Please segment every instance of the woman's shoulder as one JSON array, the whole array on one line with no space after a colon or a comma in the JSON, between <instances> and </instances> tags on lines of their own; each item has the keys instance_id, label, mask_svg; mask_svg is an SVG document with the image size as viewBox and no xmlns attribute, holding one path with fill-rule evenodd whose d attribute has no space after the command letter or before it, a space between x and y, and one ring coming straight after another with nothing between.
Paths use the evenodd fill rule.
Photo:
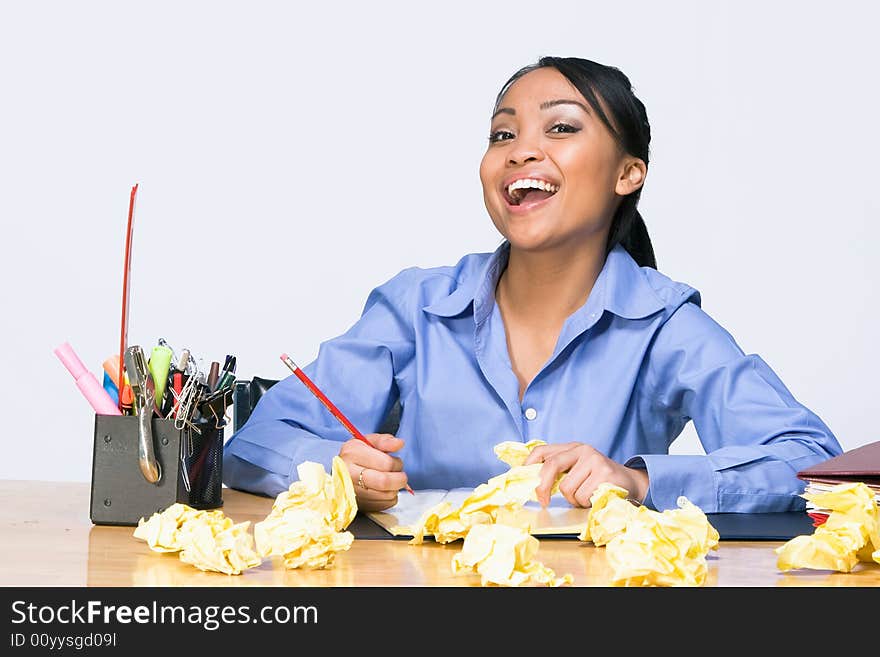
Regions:
<instances>
[{"instance_id":1,"label":"woman's shoulder","mask_svg":"<svg viewBox=\"0 0 880 657\"><path fill-rule=\"evenodd\" d=\"M690 284L673 278L652 268L642 267L645 276L655 293L665 304L665 317L659 328L656 341L663 344L688 345L695 346L710 341L737 349L735 340L730 332L702 307L701 293Z\"/></svg>"},{"instance_id":2,"label":"woman's shoulder","mask_svg":"<svg viewBox=\"0 0 880 657\"><path fill-rule=\"evenodd\" d=\"M641 271L654 294L661 300L668 311L673 312L686 303L691 303L697 307L701 307L701 294L696 288L685 282L677 280L662 272L650 267L640 267Z\"/></svg>"}]
</instances>

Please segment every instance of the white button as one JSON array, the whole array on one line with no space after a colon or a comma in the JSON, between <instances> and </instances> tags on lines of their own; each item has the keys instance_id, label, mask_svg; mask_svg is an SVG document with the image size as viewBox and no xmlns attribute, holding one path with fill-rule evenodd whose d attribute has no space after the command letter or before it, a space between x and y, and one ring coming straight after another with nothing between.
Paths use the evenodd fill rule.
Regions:
<instances>
[{"instance_id":1,"label":"white button","mask_svg":"<svg viewBox=\"0 0 880 657\"><path fill-rule=\"evenodd\" d=\"M533 408L532 409L531 407L526 409L524 414L525 414L526 419L531 421L532 420L536 419L537 415L537 411Z\"/></svg>"}]
</instances>

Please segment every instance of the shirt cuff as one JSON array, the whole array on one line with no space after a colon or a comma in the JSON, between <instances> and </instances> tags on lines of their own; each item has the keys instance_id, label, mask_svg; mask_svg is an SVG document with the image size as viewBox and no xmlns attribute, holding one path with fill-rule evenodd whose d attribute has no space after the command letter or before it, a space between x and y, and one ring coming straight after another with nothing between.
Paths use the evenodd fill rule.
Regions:
<instances>
[{"instance_id":1,"label":"shirt cuff","mask_svg":"<svg viewBox=\"0 0 880 657\"><path fill-rule=\"evenodd\" d=\"M718 512L715 472L705 455L688 455L647 454L633 456L623 465L634 468L643 468L648 471L649 487L644 504L658 511L679 508L677 501L680 496L684 496L705 513L713 513Z\"/></svg>"},{"instance_id":2,"label":"shirt cuff","mask_svg":"<svg viewBox=\"0 0 880 657\"><path fill-rule=\"evenodd\" d=\"M644 461L639 455L628 460L624 465L630 468L643 470L647 470L647 467ZM654 506L651 494L651 489L650 472L649 474L649 485L644 498L640 501L642 505L647 506L648 508L656 510Z\"/></svg>"}]
</instances>

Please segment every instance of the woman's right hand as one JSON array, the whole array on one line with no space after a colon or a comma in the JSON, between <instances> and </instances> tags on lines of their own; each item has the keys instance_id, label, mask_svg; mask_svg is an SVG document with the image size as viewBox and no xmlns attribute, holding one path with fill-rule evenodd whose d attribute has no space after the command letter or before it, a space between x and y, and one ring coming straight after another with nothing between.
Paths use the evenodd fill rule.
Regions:
<instances>
[{"instance_id":1,"label":"woman's right hand","mask_svg":"<svg viewBox=\"0 0 880 657\"><path fill-rule=\"evenodd\" d=\"M404 441L390 434L374 434L364 435L370 446L358 439L353 438L344 443L340 449L339 455L346 464L353 483L357 501L358 509L366 511L381 511L394 506L397 502L399 491L407 485L407 476L403 471L403 463L401 459L390 454L403 448Z\"/></svg>"}]
</instances>

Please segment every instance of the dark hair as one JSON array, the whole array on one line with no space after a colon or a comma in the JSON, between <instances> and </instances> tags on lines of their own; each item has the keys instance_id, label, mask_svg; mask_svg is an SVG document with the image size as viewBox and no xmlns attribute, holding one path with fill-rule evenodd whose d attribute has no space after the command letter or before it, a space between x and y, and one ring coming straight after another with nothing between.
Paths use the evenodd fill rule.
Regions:
<instances>
[{"instance_id":1,"label":"dark hair","mask_svg":"<svg viewBox=\"0 0 880 657\"><path fill-rule=\"evenodd\" d=\"M619 69L582 58L544 56L535 63L521 68L504 84L496 99L495 107L496 111L502 98L512 84L525 74L540 68L551 67L556 69L576 87L627 154L641 158L647 167L649 159L650 127L644 105L635 95L629 79ZM619 242L640 266L648 266L656 269L656 260L646 225L637 208L642 187L623 198L613 218L606 247L606 256ZM603 101L611 116L610 120L599 100Z\"/></svg>"}]
</instances>

